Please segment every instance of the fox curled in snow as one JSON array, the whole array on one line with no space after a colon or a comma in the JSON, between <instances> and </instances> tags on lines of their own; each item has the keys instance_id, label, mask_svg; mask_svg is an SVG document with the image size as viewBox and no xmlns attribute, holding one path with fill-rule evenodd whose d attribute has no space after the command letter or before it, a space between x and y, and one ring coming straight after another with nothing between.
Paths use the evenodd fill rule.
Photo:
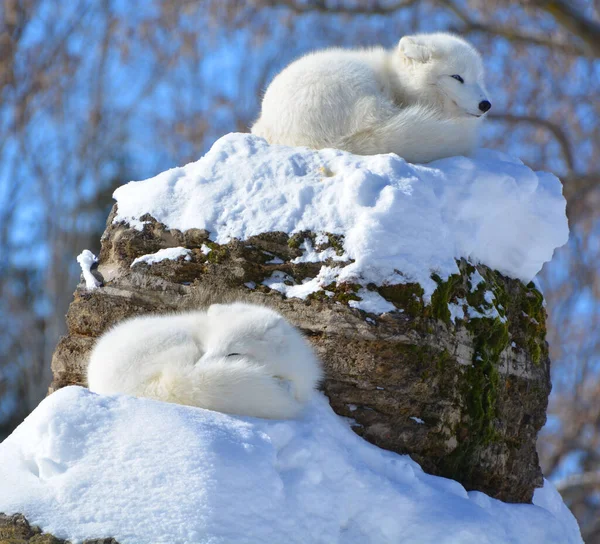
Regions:
<instances>
[{"instance_id":1,"label":"fox curled in snow","mask_svg":"<svg viewBox=\"0 0 600 544\"><path fill-rule=\"evenodd\" d=\"M363 155L394 152L409 162L426 162L454 155L469 154L476 146L478 128L483 116L491 107L484 84L484 70L481 58L476 49L460 37L445 33L430 33L402 37L395 49L389 50L379 47L361 50L329 49L308 54L286 67L269 85L263 98L260 118L252 128L252 133L265 138L269 143L317 148L332 147Z\"/></svg>"},{"instance_id":2,"label":"fox curled in snow","mask_svg":"<svg viewBox=\"0 0 600 544\"><path fill-rule=\"evenodd\" d=\"M226 413L276 419L290 418L297 415L308 400L322 376L320 363L301 334L279 314L265 307L243 303L211 305L207 310L179 314L136 317L119 323L100 338L93 349L88 365L88 385L91 391L103 394L120 393L205 408Z\"/></svg>"}]
</instances>

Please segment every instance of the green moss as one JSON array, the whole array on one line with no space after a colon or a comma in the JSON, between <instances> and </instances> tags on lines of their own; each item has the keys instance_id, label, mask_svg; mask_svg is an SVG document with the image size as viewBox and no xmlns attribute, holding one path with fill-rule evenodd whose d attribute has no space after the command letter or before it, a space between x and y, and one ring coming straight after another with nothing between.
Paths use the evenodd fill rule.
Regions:
<instances>
[{"instance_id":1,"label":"green moss","mask_svg":"<svg viewBox=\"0 0 600 544\"><path fill-rule=\"evenodd\" d=\"M431 316L444 322L449 325L451 322L451 314L448 305L451 301L461 294L458 288L463 286L463 278L461 274L452 274L445 282L436 274L432 274L432 279L437 283L437 287L431 298Z\"/></svg>"},{"instance_id":2,"label":"green moss","mask_svg":"<svg viewBox=\"0 0 600 544\"><path fill-rule=\"evenodd\" d=\"M351 300L361 301L361 299L357 294L358 290L361 289L361 285L349 283L339 283L333 282L323 288L324 289L308 295L307 299L312 300L331 301L340 302L346 304ZM325 292L326 290L334 294L332 296L328 296Z\"/></svg>"},{"instance_id":3,"label":"green moss","mask_svg":"<svg viewBox=\"0 0 600 544\"><path fill-rule=\"evenodd\" d=\"M532 361L536 366L540 364L543 352L542 348L536 340L532 338L528 343L528 347L529 351Z\"/></svg>"},{"instance_id":4,"label":"green moss","mask_svg":"<svg viewBox=\"0 0 600 544\"><path fill-rule=\"evenodd\" d=\"M466 299L469 306L473 308L479 312L483 312L491 308L493 304L491 304L485 300L485 295L489 288L487 282L482 282L477 285L474 290L471 288L469 280L469 288L466 293Z\"/></svg>"},{"instance_id":5,"label":"green moss","mask_svg":"<svg viewBox=\"0 0 600 544\"><path fill-rule=\"evenodd\" d=\"M295 249L299 249L304 242L308 239L315 248L319 251L323 251L329 248L333 248L338 256L343 255L345 251L343 246L344 240L344 236L340 234L324 233L327 241L319 244L316 243L317 238L316 234L310 231L301 231L303 232L296 233L289 237L288 242L288 247Z\"/></svg>"},{"instance_id":6,"label":"green moss","mask_svg":"<svg viewBox=\"0 0 600 544\"><path fill-rule=\"evenodd\" d=\"M454 361L454 359L449 352L444 348L435 359L436 363L436 367L439 372L443 371L447 366L450 363Z\"/></svg>"},{"instance_id":7,"label":"green moss","mask_svg":"<svg viewBox=\"0 0 600 544\"><path fill-rule=\"evenodd\" d=\"M508 328L507 323L500 318L489 318L472 318L466 325L467 329L472 333L474 337L475 357L479 357L496 362L498 362L500 355L507 345L509 340Z\"/></svg>"},{"instance_id":8,"label":"green moss","mask_svg":"<svg viewBox=\"0 0 600 544\"><path fill-rule=\"evenodd\" d=\"M424 315L425 305L423 299L424 291L420 284L414 283L409 283L386 286L375 287L381 296L412 317L419 317Z\"/></svg>"},{"instance_id":9,"label":"green moss","mask_svg":"<svg viewBox=\"0 0 600 544\"><path fill-rule=\"evenodd\" d=\"M478 318L469 320L466 326L473 336L474 342L474 352L471 366L466 370L462 380L464 389L463 394L466 401L466 415L451 433L458 441L456 449L442 461L444 472L462 481L468 481L472 472L476 467L474 460L477 451L483 446L501 439L494 424L498 414L498 400L501 380L498 368L501 353L509 343L508 325L499 318Z\"/></svg>"},{"instance_id":10,"label":"green moss","mask_svg":"<svg viewBox=\"0 0 600 544\"><path fill-rule=\"evenodd\" d=\"M506 317L508 309L511 304L511 295L507 291L503 282L498 281L496 277L493 277L491 284L491 288L494 294L495 300L495 305L496 309L501 316Z\"/></svg>"},{"instance_id":11,"label":"green moss","mask_svg":"<svg viewBox=\"0 0 600 544\"><path fill-rule=\"evenodd\" d=\"M345 251L343 245L344 240L344 236L340 234L333 234L327 233L328 242L327 247L322 247L324 248L319 247L320 250L328 249L326 248L329 247L333 248L338 256L343 255Z\"/></svg>"},{"instance_id":12,"label":"green moss","mask_svg":"<svg viewBox=\"0 0 600 544\"><path fill-rule=\"evenodd\" d=\"M540 291L536 289L534 284L531 282L527 286L526 290L520 301L518 320L518 329L523 333L524 341L521 346L527 350L534 364L539 365L541 360L548 356L548 348L545 340L546 326L546 317L545 310L543 306L543 296Z\"/></svg>"},{"instance_id":13,"label":"green moss","mask_svg":"<svg viewBox=\"0 0 600 544\"><path fill-rule=\"evenodd\" d=\"M466 300L469 306L473 308L478 312L484 314L494 308L498 314L503 317L505 316L507 304L509 303L509 298L505 290L504 281L497 272L492 271L488 269L484 270L479 270L470 265L470 271L467 277L467 287L465 295ZM470 279L471 275L477 269L484 280L473 287ZM488 292L492 292L494 296L493 301L489 302L485 297Z\"/></svg>"},{"instance_id":14,"label":"green moss","mask_svg":"<svg viewBox=\"0 0 600 544\"><path fill-rule=\"evenodd\" d=\"M211 250L206 256L207 261L215 264L219 264L227 260L229 256L230 252L229 248L224 245L220 245L210 241L207 241L206 244Z\"/></svg>"},{"instance_id":15,"label":"green moss","mask_svg":"<svg viewBox=\"0 0 600 544\"><path fill-rule=\"evenodd\" d=\"M304 233L297 233L289 237L287 244L289 248L294 249L299 249L302 244L304 241L305 237L306 237Z\"/></svg>"},{"instance_id":16,"label":"green moss","mask_svg":"<svg viewBox=\"0 0 600 544\"><path fill-rule=\"evenodd\" d=\"M476 436L485 443L495 438L494 421L497 415L497 408L498 388L500 380L498 369L501 354L509 343L508 325L499 318L481 318L470 320L467 324L467 329L473 334L474 344L474 353L471 367L467 370L466 381L468 389L466 393L469 421L469 431L472 436Z\"/></svg>"}]
</instances>

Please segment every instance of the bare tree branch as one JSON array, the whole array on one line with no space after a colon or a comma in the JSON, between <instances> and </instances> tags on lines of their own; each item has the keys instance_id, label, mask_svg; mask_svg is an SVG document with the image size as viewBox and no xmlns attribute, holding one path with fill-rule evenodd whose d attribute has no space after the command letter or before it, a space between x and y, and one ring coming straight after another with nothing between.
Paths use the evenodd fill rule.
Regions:
<instances>
[{"instance_id":1,"label":"bare tree branch","mask_svg":"<svg viewBox=\"0 0 600 544\"><path fill-rule=\"evenodd\" d=\"M543 10L552 15L557 22L575 36L584 42L584 47L588 50L588 54L595 56L600 56L600 23L587 17L577 9L574 2L567 2L563 0L530 0L529 4Z\"/></svg>"},{"instance_id":2,"label":"bare tree branch","mask_svg":"<svg viewBox=\"0 0 600 544\"><path fill-rule=\"evenodd\" d=\"M570 141L566 133L562 127L555 123L546 119L540 117L529 115L518 115L505 113L497 114L489 113L488 119L511 123L527 123L540 126L552 132L555 138L561 147L565 161L568 167L569 171L573 171L575 167L574 156L571 147Z\"/></svg>"},{"instance_id":3,"label":"bare tree branch","mask_svg":"<svg viewBox=\"0 0 600 544\"><path fill-rule=\"evenodd\" d=\"M600 189L600 172L591 172L587 173L574 173L561 177L564 184L564 194L568 204L568 208L580 210L574 212L575 216L583 215L583 210L587 208L593 207L593 203L586 204L587 196L591 193Z\"/></svg>"},{"instance_id":4,"label":"bare tree branch","mask_svg":"<svg viewBox=\"0 0 600 544\"><path fill-rule=\"evenodd\" d=\"M530 33L514 28L475 21L469 15L450 0L438 0L440 4L444 6L460 19L464 25L454 30L457 32L463 34L474 32L481 32L501 37L515 43L545 47L553 49L569 55L583 55L587 53L586 49L575 43L554 40L537 33Z\"/></svg>"},{"instance_id":5,"label":"bare tree branch","mask_svg":"<svg viewBox=\"0 0 600 544\"><path fill-rule=\"evenodd\" d=\"M440 4L452 12L462 21L463 25L454 31L461 33L481 32L502 37L512 42L545 47L553 49L569 55L600 55L600 38L596 36L598 51L593 47L588 47L583 44L556 40L539 34L529 33L514 28L475 21L469 15L450 0L436 0ZM420 2L420 0L403 0L387 5L378 3L352 6L338 5L330 6L323 0L315 0L311 2L303 3L293 0L265 0L265 4L273 7L278 6L285 6L297 13L318 12L332 14L354 14L373 15L390 14ZM593 28L594 23L589 21Z\"/></svg>"},{"instance_id":6,"label":"bare tree branch","mask_svg":"<svg viewBox=\"0 0 600 544\"><path fill-rule=\"evenodd\" d=\"M575 474L571 475L555 484L556 488L561 494L566 493L575 488L600 486L600 472L586 472L588 473Z\"/></svg>"},{"instance_id":7,"label":"bare tree branch","mask_svg":"<svg viewBox=\"0 0 600 544\"><path fill-rule=\"evenodd\" d=\"M351 6L337 5L330 6L323 0L315 0L304 3L298 2L295 0L265 0L265 4L273 7L278 6L285 6L291 9L297 13L318 12L332 14L354 14L373 15L390 14L418 3L421 0L402 0L388 5L377 2L373 3L365 2L366 3Z\"/></svg>"}]
</instances>

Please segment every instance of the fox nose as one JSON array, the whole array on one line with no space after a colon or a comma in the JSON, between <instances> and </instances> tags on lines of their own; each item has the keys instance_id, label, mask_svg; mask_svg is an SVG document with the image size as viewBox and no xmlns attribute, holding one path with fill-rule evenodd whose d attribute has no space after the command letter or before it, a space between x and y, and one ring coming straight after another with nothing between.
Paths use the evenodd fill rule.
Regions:
<instances>
[{"instance_id":1,"label":"fox nose","mask_svg":"<svg viewBox=\"0 0 600 544\"><path fill-rule=\"evenodd\" d=\"M491 109L491 104L489 101L485 100L483 101L481 101L478 106L481 111L485 113L486 112Z\"/></svg>"}]
</instances>

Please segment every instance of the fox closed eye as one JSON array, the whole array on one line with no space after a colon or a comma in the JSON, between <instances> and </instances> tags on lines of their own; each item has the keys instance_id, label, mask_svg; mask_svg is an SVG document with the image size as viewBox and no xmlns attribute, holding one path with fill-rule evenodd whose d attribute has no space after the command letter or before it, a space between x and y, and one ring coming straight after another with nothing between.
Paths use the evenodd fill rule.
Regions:
<instances>
[{"instance_id":1,"label":"fox closed eye","mask_svg":"<svg viewBox=\"0 0 600 544\"><path fill-rule=\"evenodd\" d=\"M459 75L452 75L451 77L455 79L461 83L462 84L464 84L464 79Z\"/></svg>"},{"instance_id":2,"label":"fox closed eye","mask_svg":"<svg viewBox=\"0 0 600 544\"><path fill-rule=\"evenodd\" d=\"M228 357L239 356L242 354L238 353L231 353L226 356Z\"/></svg>"}]
</instances>

